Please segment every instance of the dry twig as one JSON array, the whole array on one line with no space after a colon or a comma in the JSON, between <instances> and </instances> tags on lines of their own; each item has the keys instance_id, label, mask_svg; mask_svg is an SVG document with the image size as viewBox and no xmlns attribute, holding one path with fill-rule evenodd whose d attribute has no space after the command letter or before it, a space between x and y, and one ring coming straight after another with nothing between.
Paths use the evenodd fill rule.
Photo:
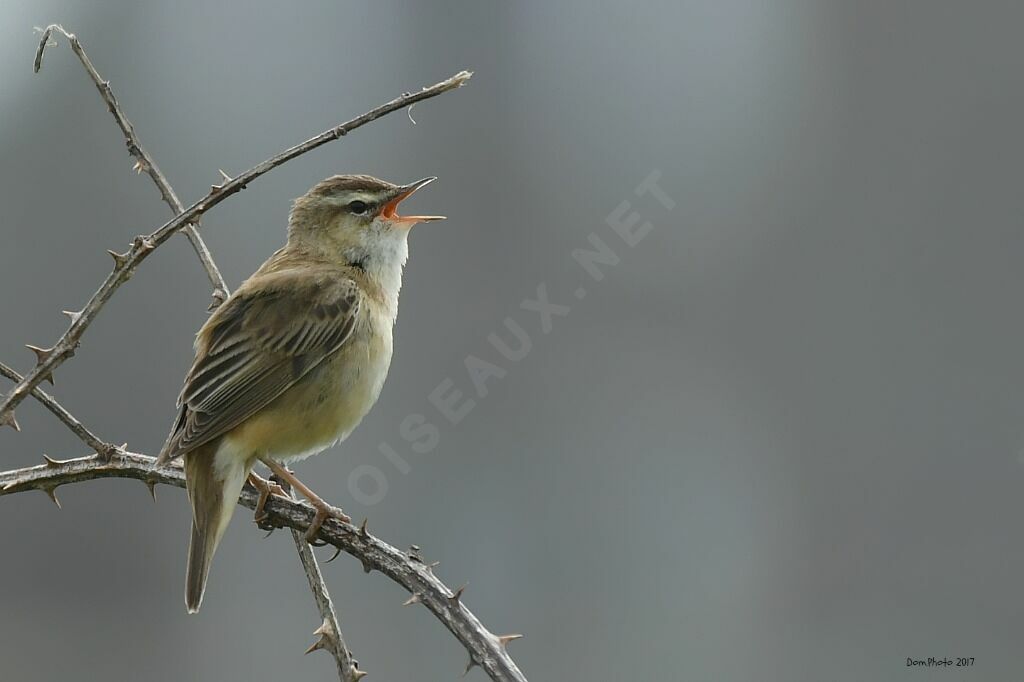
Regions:
<instances>
[{"instance_id":1,"label":"dry twig","mask_svg":"<svg viewBox=\"0 0 1024 682\"><path fill-rule=\"evenodd\" d=\"M319 610L323 618L322 625L313 632L319 637L306 653L321 649L331 652L335 659L340 679L344 682L356 682L367 673L359 669L358 664L353 657L344 640L335 609L322 576L320 568L312 549L303 532L292 528L290 532Z\"/></svg>"},{"instance_id":2,"label":"dry twig","mask_svg":"<svg viewBox=\"0 0 1024 682\"><path fill-rule=\"evenodd\" d=\"M322 618L322 625L315 632L320 638L307 653L320 648L327 650L334 659L341 682L356 682L366 673L358 669L358 664L345 643L333 603L317 560L303 533L292 528L291 533L301 563L316 604Z\"/></svg>"},{"instance_id":3,"label":"dry twig","mask_svg":"<svg viewBox=\"0 0 1024 682\"><path fill-rule=\"evenodd\" d=\"M175 215L180 214L184 209L173 189L153 159L144 149L134 131L134 127L124 114L109 84L96 70L77 37L56 23L42 30L33 65L35 72L39 72L46 47L56 45L49 40L54 31L61 34L68 40L72 50L79 59L109 109L125 138L129 153L136 159L135 170L147 173L157 187L163 199L169 206ZM229 290L195 224L189 222L184 229L214 289L211 309L217 307L226 300Z\"/></svg>"},{"instance_id":4,"label":"dry twig","mask_svg":"<svg viewBox=\"0 0 1024 682\"><path fill-rule=\"evenodd\" d=\"M431 564L424 563L415 552L409 555L369 533L364 526L360 527L328 518L316 538L358 559L367 573L376 569L403 587L441 621L466 648L473 664L481 666L492 680L525 682L525 678L506 651L506 646L515 636L498 636L491 633L466 606L461 590L452 590L434 575ZM61 486L102 478L126 478L184 488L184 475L180 467L153 468L154 458L128 452L114 455L108 462L95 455L58 462L51 460L37 466L0 472L0 496L32 490L52 491ZM316 512L310 505L273 495L267 502L268 521L275 526L306 531ZM259 497L256 491L246 486L238 503L253 510Z\"/></svg>"}]
</instances>

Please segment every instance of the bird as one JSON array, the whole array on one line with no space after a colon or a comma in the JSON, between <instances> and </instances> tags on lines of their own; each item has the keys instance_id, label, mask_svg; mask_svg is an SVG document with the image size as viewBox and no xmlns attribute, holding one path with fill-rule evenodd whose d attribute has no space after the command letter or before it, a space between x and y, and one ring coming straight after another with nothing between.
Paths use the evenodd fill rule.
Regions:
<instances>
[{"instance_id":1,"label":"bird","mask_svg":"<svg viewBox=\"0 0 1024 682\"><path fill-rule=\"evenodd\" d=\"M186 573L185 600L188 613L196 613L201 606L212 561L246 480L260 492L257 521L270 494L286 494L281 486L253 473L257 461L267 466L279 483L286 483L305 497L316 511L305 537L312 542L326 518L350 520L340 509L331 506L293 475L286 465L323 451L347 437L378 400L393 354L393 331L412 225L440 220L445 216L400 216L397 205L437 177L399 186L367 175L337 175L321 181L294 202L289 214L286 243L214 311L196 335L194 359L177 400L177 416L155 463L160 467L182 457L192 518Z\"/></svg>"}]
</instances>

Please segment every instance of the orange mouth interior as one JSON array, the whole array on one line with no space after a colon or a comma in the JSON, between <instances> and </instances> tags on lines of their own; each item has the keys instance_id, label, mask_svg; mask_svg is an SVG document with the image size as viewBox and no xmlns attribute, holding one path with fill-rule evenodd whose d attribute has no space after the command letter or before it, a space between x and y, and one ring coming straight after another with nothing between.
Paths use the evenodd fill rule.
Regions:
<instances>
[{"instance_id":1,"label":"orange mouth interior","mask_svg":"<svg viewBox=\"0 0 1024 682\"><path fill-rule=\"evenodd\" d=\"M444 220L446 216L402 216L398 214L397 210L400 203L418 190L423 185L419 185L400 194L386 204L380 212L380 216L388 221L396 223L413 224L417 223Z\"/></svg>"},{"instance_id":2,"label":"orange mouth interior","mask_svg":"<svg viewBox=\"0 0 1024 682\"><path fill-rule=\"evenodd\" d=\"M412 191L402 194L386 204L380 214L382 217L391 221L400 221L406 218L397 214L397 209L400 202L411 195Z\"/></svg>"}]
</instances>

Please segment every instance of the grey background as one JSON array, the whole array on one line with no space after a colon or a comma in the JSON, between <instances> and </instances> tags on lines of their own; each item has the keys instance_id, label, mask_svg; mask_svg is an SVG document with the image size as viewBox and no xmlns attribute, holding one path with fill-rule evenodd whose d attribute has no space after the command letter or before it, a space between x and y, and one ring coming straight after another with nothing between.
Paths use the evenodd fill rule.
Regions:
<instances>
[{"instance_id":1,"label":"grey background","mask_svg":"<svg viewBox=\"0 0 1024 682\"><path fill-rule=\"evenodd\" d=\"M273 172L207 215L203 234L233 287L282 243L288 202L329 173L366 172L401 182L436 173L441 179L412 204L451 219L413 231L390 378L377 406L346 443L298 467L317 489L399 547L417 542L451 585L468 582L467 603L494 631L527 633L511 650L530 680L1019 680L1024 466L1021 182L1022 60L1020 3L888 2L397 3L153 2L88 3L6 0L0 10L0 357L26 370L32 361L22 343L49 344L67 325L59 311L82 305L111 265L105 252L166 221L169 213L146 177L136 177L112 120L65 44L49 53L42 74L32 76L33 26L59 20L79 35L186 204L207 191L221 167L232 174L365 109L467 67L477 72L469 87L415 107L416 126L399 112ZM62 513L39 493L0 500L0 667L3 680L330 680L328 656L300 656L318 620L287 534L263 537L240 511L218 555L202 614L186 617L181 599L188 516L183 492L160 488L156 506L137 482L101 481L62 490ZM58 372L55 394L103 437L151 453L161 444L210 291L185 239L179 236L153 256L89 329L77 357ZM400 609L404 592L346 555L325 569L352 646L372 680L451 680L461 672L466 654L424 609ZM83 447L31 400L17 411L24 432L0 431L3 468L84 454ZM471 393L463 362L472 353L509 370L457 427L445 422L426 397L445 377ZM535 345L523 362L504 362L485 341L508 315L529 331ZM616 249L622 261L595 284L569 256L594 233ZM604 221L624 199L654 227L644 241L628 249ZM348 490L349 475L361 463L384 471L389 489L379 505L360 505ZM424 413L442 432L434 452L414 454L398 433L409 413ZM541 284L572 311L544 335L536 314L518 307ZM907 670L906 657L974 656L973 670ZM632 189L654 169L677 206L670 212ZM389 441L412 467L405 475L376 450Z\"/></svg>"}]
</instances>

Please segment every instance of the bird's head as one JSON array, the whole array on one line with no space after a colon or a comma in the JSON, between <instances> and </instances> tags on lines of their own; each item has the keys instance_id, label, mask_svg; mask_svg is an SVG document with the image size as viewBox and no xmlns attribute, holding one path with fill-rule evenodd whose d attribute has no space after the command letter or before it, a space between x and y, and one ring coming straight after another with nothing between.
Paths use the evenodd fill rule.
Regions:
<instances>
[{"instance_id":1,"label":"bird's head","mask_svg":"<svg viewBox=\"0 0 1024 682\"><path fill-rule=\"evenodd\" d=\"M289 242L316 250L322 255L345 263L380 268L404 264L407 254L407 234L416 223L443 220L445 216L405 216L397 214L399 204L419 189L437 179L431 176L406 185L397 185L366 175L338 175L323 180L294 202L289 221Z\"/></svg>"}]
</instances>

